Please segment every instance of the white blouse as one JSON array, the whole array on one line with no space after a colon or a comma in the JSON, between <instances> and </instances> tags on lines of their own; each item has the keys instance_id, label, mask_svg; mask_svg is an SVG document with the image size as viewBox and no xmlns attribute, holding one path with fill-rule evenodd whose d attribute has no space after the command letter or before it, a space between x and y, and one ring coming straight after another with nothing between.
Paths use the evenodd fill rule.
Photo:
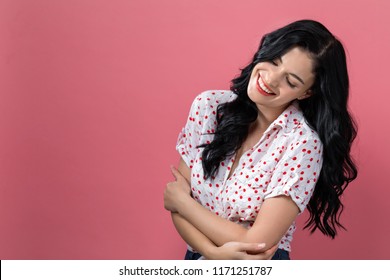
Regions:
<instances>
[{"instance_id":1,"label":"white blouse","mask_svg":"<svg viewBox=\"0 0 390 280\"><path fill-rule=\"evenodd\" d=\"M234 155L222 162L215 177L205 180L202 165L202 148L198 148L199 144L210 143L213 139L216 126L217 105L234 100L238 96L230 91L221 91L217 90L204 92L195 98L186 124L179 136L176 148L185 162L191 169L191 188L194 199L202 205L217 215L248 228L252 226L261 208L262 203L268 198L284 195L290 196L302 213L310 199L319 176L322 165L322 144L316 132L309 127L296 102L291 104L267 129L257 144L242 155L236 168L229 179L228 176L235 160ZM291 252L290 244L295 227L295 221L278 244L280 248Z\"/></svg>"}]
</instances>

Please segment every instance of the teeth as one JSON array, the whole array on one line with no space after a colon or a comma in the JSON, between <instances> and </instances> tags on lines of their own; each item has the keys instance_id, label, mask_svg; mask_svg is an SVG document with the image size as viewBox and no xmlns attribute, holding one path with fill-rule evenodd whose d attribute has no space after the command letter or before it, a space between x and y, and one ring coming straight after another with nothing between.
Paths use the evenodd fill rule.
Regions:
<instances>
[{"instance_id":1,"label":"teeth","mask_svg":"<svg viewBox=\"0 0 390 280\"><path fill-rule=\"evenodd\" d=\"M261 89L270 94L272 94L274 93L267 88L265 86L263 82L261 76L259 80L259 84L261 88Z\"/></svg>"}]
</instances>

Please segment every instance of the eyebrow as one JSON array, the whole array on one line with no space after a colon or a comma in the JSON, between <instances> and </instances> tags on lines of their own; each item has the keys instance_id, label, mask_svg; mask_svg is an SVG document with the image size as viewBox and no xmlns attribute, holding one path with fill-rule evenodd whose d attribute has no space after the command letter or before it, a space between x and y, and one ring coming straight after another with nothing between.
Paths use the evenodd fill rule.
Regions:
<instances>
[{"instance_id":1,"label":"eyebrow","mask_svg":"<svg viewBox=\"0 0 390 280\"><path fill-rule=\"evenodd\" d=\"M302 79L300 77L293 73L287 73L294 77L298 80L304 85L304 83Z\"/></svg>"},{"instance_id":2,"label":"eyebrow","mask_svg":"<svg viewBox=\"0 0 390 280\"><path fill-rule=\"evenodd\" d=\"M297 75L293 73L287 73L292 76L302 83L304 85L305 84L303 80ZM283 63L282 59L280 56L279 59L281 62L282 63Z\"/></svg>"}]
</instances>

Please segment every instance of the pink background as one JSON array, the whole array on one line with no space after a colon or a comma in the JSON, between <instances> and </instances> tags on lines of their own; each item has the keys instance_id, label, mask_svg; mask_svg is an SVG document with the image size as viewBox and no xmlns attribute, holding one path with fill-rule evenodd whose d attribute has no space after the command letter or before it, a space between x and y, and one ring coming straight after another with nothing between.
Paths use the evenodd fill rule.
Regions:
<instances>
[{"instance_id":1,"label":"pink background","mask_svg":"<svg viewBox=\"0 0 390 280\"><path fill-rule=\"evenodd\" d=\"M2 0L0 6L0 259L183 259L185 245L176 232L163 206L162 193L166 183L171 179L169 164L177 164L179 157L174 148L178 132L184 124L193 98L204 89L228 89L231 80L251 58L263 34L297 19L310 18L321 21L344 42L347 50L351 84L351 108L359 125L359 136L353 149L360 171L358 179L351 184L344 198L346 207L342 220L348 230L332 241L319 234L309 235L308 231L297 230L294 241L292 257L296 259L390 259L389 188L388 178L390 133L388 124L390 25L390 2L385 0L357 1L314 1L310 0L274 1L142 0L62 0ZM307 215L303 215L299 220L300 229Z\"/></svg>"}]
</instances>

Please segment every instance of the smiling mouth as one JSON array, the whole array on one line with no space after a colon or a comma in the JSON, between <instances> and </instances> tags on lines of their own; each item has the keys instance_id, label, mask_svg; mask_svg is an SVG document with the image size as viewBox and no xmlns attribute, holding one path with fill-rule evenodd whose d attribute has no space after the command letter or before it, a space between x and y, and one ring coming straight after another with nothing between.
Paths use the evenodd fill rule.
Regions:
<instances>
[{"instance_id":1,"label":"smiling mouth","mask_svg":"<svg viewBox=\"0 0 390 280\"><path fill-rule=\"evenodd\" d=\"M258 91L262 94L267 96L271 96L275 95L275 93L271 91L267 85L266 85L262 79L262 78L259 73L258 76L258 78L256 83L256 87Z\"/></svg>"}]
</instances>

